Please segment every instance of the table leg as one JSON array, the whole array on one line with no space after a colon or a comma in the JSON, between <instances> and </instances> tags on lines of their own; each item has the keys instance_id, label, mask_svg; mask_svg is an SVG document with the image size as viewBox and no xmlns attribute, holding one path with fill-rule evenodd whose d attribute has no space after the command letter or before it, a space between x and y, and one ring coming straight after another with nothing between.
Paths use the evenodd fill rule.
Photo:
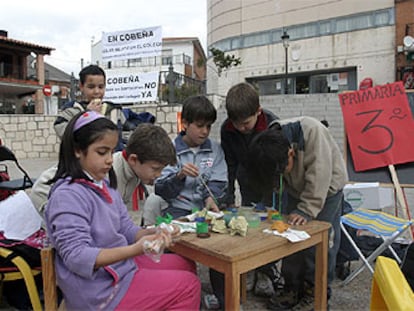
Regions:
<instances>
[{"instance_id":1,"label":"table leg","mask_svg":"<svg viewBox=\"0 0 414 311\"><path fill-rule=\"evenodd\" d=\"M328 234L329 230L324 230L326 231L321 232L322 239L320 243L316 244L315 263L315 310L319 311L320 310L324 311L327 310L327 285L328 255Z\"/></svg>"},{"instance_id":2,"label":"table leg","mask_svg":"<svg viewBox=\"0 0 414 311\"><path fill-rule=\"evenodd\" d=\"M232 310L239 311L240 307L240 273L234 270L234 268L230 266L229 269L226 269L225 274L225 310Z\"/></svg>"},{"instance_id":3,"label":"table leg","mask_svg":"<svg viewBox=\"0 0 414 311\"><path fill-rule=\"evenodd\" d=\"M246 303L247 299L247 273L243 273L241 276L240 280L241 284L241 301L242 303Z\"/></svg>"}]
</instances>

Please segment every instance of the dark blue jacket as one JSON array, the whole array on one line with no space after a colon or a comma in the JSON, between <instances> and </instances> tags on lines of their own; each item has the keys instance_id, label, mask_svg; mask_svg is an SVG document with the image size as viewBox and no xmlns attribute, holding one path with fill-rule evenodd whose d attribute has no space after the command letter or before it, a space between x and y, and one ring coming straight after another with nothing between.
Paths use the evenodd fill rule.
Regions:
<instances>
[{"instance_id":1,"label":"dark blue jacket","mask_svg":"<svg viewBox=\"0 0 414 311\"><path fill-rule=\"evenodd\" d=\"M259 115L253 133L246 135L242 134L235 128L230 120L226 118L221 127L221 145L223 149L228 169L228 184L226 202L228 204L233 204L235 201L235 179L239 183L242 200L242 205L251 206L251 201L256 203L262 201L262 195L254 192L249 186L247 174L244 162L250 141L259 133L265 130L272 121L279 118L270 111L263 108L263 113Z\"/></svg>"}]
</instances>

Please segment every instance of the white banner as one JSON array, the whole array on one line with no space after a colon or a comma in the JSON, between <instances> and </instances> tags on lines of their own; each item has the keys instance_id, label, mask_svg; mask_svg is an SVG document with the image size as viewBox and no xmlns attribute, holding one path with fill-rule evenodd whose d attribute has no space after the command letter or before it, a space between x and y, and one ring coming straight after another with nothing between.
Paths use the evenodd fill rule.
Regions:
<instances>
[{"instance_id":1,"label":"white banner","mask_svg":"<svg viewBox=\"0 0 414 311\"><path fill-rule=\"evenodd\" d=\"M142 57L160 56L162 49L162 26L156 26L147 28L131 30L103 33L102 38L102 60L107 61L127 59L132 59Z\"/></svg>"},{"instance_id":2,"label":"white banner","mask_svg":"<svg viewBox=\"0 0 414 311\"><path fill-rule=\"evenodd\" d=\"M111 101L115 103L131 103L151 101L157 101L158 81L159 72L135 73L119 70L108 70L106 73L106 87L104 100Z\"/></svg>"}]
</instances>

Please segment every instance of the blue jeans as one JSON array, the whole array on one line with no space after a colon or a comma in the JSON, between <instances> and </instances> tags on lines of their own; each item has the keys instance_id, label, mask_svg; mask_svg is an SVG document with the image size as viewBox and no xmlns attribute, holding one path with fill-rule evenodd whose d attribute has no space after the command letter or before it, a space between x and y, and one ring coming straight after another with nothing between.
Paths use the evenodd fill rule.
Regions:
<instances>
[{"instance_id":1,"label":"blue jeans","mask_svg":"<svg viewBox=\"0 0 414 311\"><path fill-rule=\"evenodd\" d=\"M179 208L174 207L170 205L167 208L161 212L164 218L168 212L171 215L173 219L184 217L191 214L191 211L186 210Z\"/></svg>"},{"instance_id":2,"label":"blue jeans","mask_svg":"<svg viewBox=\"0 0 414 311\"><path fill-rule=\"evenodd\" d=\"M282 259L282 272L285 282L285 289L292 290L303 293L305 281L312 286L314 285L315 261L315 246L284 258ZM328 268L328 284L331 283L335 276L336 257L340 244L340 239L341 235L340 228L340 219L343 201L343 192L340 191L334 195L327 198L323 208L316 218L316 220L324 221L328 222L332 225L329 231ZM289 195L287 212L288 213L296 208L298 200L290 196Z\"/></svg>"}]
</instances>

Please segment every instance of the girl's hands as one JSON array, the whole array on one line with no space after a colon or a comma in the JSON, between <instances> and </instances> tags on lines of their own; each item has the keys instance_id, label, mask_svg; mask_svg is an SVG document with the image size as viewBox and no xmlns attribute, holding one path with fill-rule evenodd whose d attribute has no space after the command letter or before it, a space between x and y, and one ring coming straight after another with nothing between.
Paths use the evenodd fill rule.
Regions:
<instances>
[{"instance_id":1,"label":"girl's hands","mask_svg":"<svg viewBox=\"0 0 414 311\"><path fill-rule=\"evenodd\" d=\"M174 224L169 224L170 228L172 228L172 231L170 232L172 239L173 243L181 234L181 232L180 227Z\"/></svg>"},{"instance_id":2,"label":"girl's hands","mask_svg":"<svg viewBox=\"0 0 414 311\"><path fill-rule=\"evenodd\" d=\"M160 230L156 233L142 236L135 244L136 245L140 247L140 249L144 250L144 245L146 241L151 242L158 240L160 244L161 244L165 247L169 247L172 243L172 237L170 233L165 231L166 230Z\"/></svg>"}]
</instances>

